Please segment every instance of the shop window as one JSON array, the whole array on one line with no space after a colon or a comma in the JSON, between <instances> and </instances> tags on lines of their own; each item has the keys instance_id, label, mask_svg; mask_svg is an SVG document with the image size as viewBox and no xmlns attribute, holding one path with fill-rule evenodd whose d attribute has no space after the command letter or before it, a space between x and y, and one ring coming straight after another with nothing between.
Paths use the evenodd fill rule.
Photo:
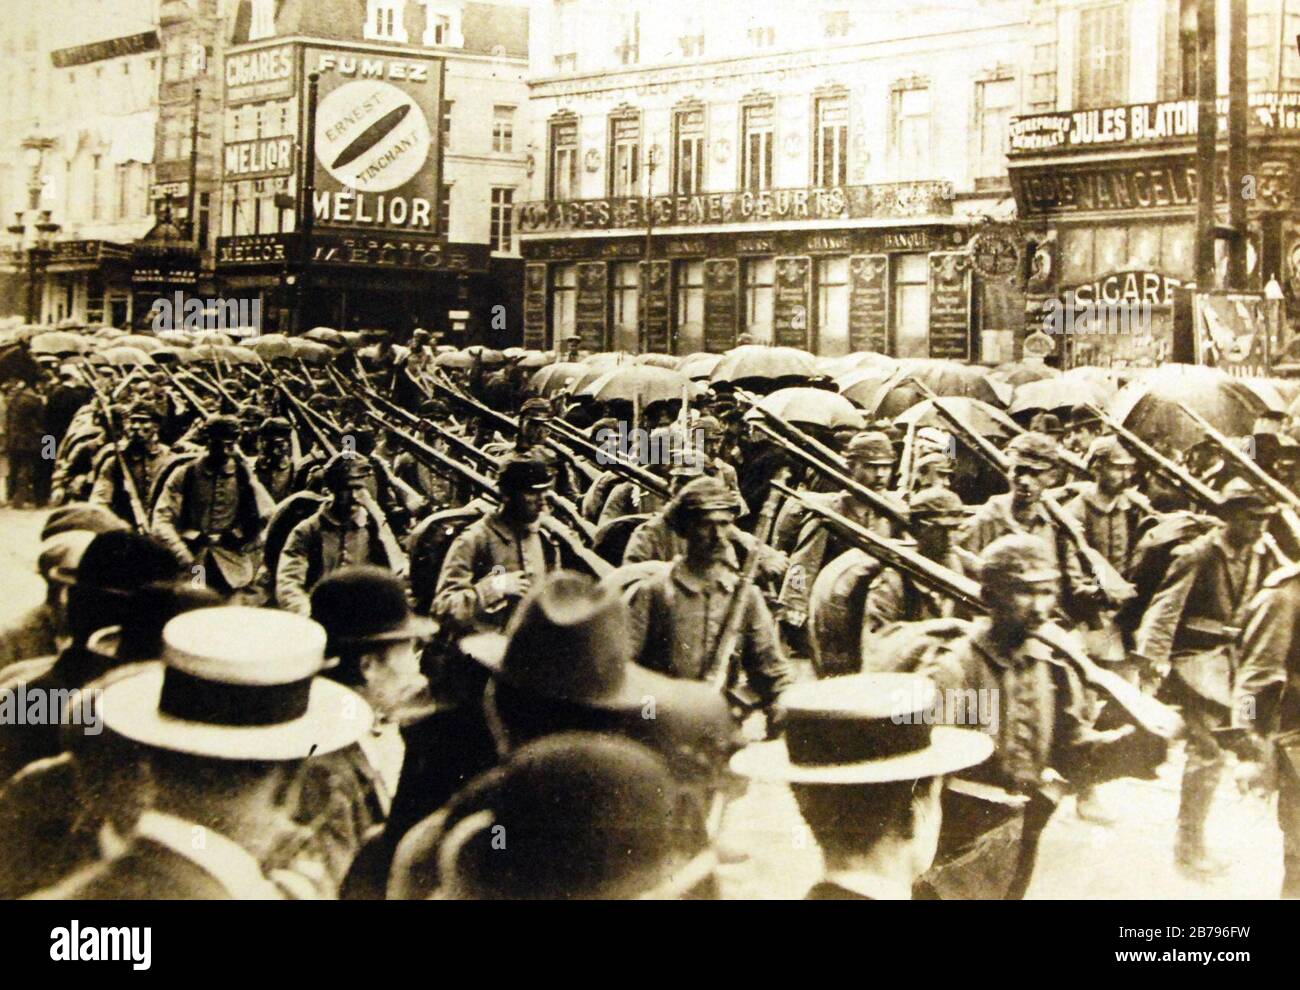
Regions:
<instances>
[{"instance_id":1,"label":"shop window","mask_svg":"<svg viewBox=\"0 0 1300 990\"><path fill-rule=\"evenodd\" d=\"M893 297L893 329L895 356L902 358L923 358L929 356L929 260L927 254L901 254L894 258Z\"/></svg>"},{"instance_id":2,"label":"shop window","mask_svg":"<svg viewBox=\"0 0 1300 990\"><path fill-rule=\"evenodd\" d=\"M847 95L838 95L816 99L816 123L817 133L814 153L816 157L814 169L815 183L822 187L843 186L847 181L847 162L849 103Z\"/></svg>"},{"instance_id":3,"label":"shop window","mask_svg":"<svg viewBox=\"0 0 1300 990\"><path fill-rule=\"evenodd\" d=\"M775 266L774 257L755 257L742 260L744 295L744 307L743 311L744 331L753 338L755 343L771 343L773 334Z\"/></svg>"},{"instance_id":4,"label":"shop window","mask_svg":"<svg viewBox=\"0 0 1300 990\"><path fill-rule=\"evenodd\" d=\"M578 149L577 120L554 121L551 126L550 185L550 197L554 200L567 200L576 198L578 175L577 169Z\"/></svg>"},{"instance_id":5,"label":"shop window","mask_svg":"<svg viewBox=\"0 0 1300 990\"><path fill-rule=\"evenodd\" d=\"M675 324L677 331L677 342L676 353L691 353L702 349L704 308L704 260L683 260L674 263Z\"/></svg>"},{"instance_id":6,"label":"shop window","mask_svg":"<svg viewBox=\"0 0 1300 990\"><path fill-rule=\"evenodd\" d=\"M742 168L741 185L743 189L757 191L772 188L774 149L774 105L770 102L766 102L742 107Z\"/></svg>"},{"instance_id":7,"label":"shop window","mask_svg":"<svg viewBox=\"0 0 1300 990\"><path fill-rule=\"evenodd\" d=\"M817 353L824 355L840 355L849 353L849 278L848 257L817 258L815 269L817 305Z\"/></svg>"},{"instance_id":8,"label":"shop window","mask_svg":"<svg viewBox=\"0 0 1300 990\"><path fill-rule=\"evenodd\" d=\"M1126 2L1080 9L1077 40L1076 91L1075 107L1092 108L1127 103L1127 43L1128 31Z\"/></svg>"},{"instance_id":9,"label":"shop window","mask_svg":"<svg viewBox=\"0 0 1300 990\"><path fill-rule=\"evenodd\" d=\"M639 272L640 266L638 262L617 262L612 267L610 306L615 337L615 346L620 349L634 349L638 337L639 317Z\"/></svg>"},{"instance_id":10,"label":"shop window","mask_svg":"<svg viewBox=\"0 0 1300 990\"><path fill-rule=\"evenodd\" d=\"M676 194L689 195L702 191L704 172L704 108L676 110L674 114L674 140L673 187Z\"/></svg>"},{"instance_id":11,"label":"shop window","mask_svg":"<svg viewBox=\"0 0 1300 990\"><path fill-rule=\"evenodd\" d=\"M576 288L577 282L576 265L562 265L554 268L554 274L552 294L552 311L551 328L553 341L559 340L574 332L576 328Z\"/></svg>"}]
</instances>

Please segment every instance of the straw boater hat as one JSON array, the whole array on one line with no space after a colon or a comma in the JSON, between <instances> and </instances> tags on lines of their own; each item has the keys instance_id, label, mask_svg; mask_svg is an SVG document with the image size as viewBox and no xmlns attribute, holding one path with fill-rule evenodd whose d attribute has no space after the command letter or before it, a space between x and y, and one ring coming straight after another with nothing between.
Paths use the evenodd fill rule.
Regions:
<instances>
[{"instance_id":1,"label":"straw boater hat","mask_svg":"<svg viewBox=\"0 0 1300 990\"><path fill-rule=\"evenodd\" d=\"M993 740L982 732L932 724L940 694L932 681L923 675L902 673L867 673L796 684L781 696L787 717L784 739L750 745L731 757L731 770L748 778L789 783L837 785L875 784L922 779L951 773L979 764L993 752Z\"/></svg>"},{"instance_id":2,"label":"straw boater hat","mask_svg":"<svg viewBox=\"0 0 1300 990\"><path fill-rule=\"evenodd\" d=\"M357 741L369 731L374 717L365 700L347 688L317 675L324 667L326 632L319 624L296 614L268 609L226 606L186 612L169 621L163 631L163 660L141 665L136 672L105 687L100 704L105 725L123 737L151 747L212 758L251 761L290 761L337 751Z\"/></svg>"}]
</instances>

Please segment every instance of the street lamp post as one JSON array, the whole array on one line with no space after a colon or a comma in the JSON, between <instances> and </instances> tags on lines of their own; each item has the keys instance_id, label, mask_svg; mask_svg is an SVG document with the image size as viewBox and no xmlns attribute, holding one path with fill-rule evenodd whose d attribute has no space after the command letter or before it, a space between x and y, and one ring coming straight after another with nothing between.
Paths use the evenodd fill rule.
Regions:
<instances>
[{"instance_id":1,"label":"street lamp post","mask_svg":"<svg viewBox=\"0 0 1300 990\"><path fill-rule=\"evenodd\" d=\"M320 72L311 72L308 77L304 134L299 156L301 175L301 201L298 213L300 248L292 325L295 334L303 331L303 309L306 302L306 284L312 256L311 242L314 224L315 172L314 151Z\"/></svg>"},{"instance_id":2,"label":"street lamp post","mask_svg":"<svg viewBox=\"0 0 1300 990\"><path fill-rule=\"evenodd\" d=\"M643 254L643 263L644 277L640 295L640 305L641 315L636 352L641 353L647 349L649 338L648 318L649 314L649 295L652 278L653 192L653 175L661 159L658 145L652 145L648 150L646 160L646 171L647 175L645 200L646 232Z\"/></svg>"}]
</instances>

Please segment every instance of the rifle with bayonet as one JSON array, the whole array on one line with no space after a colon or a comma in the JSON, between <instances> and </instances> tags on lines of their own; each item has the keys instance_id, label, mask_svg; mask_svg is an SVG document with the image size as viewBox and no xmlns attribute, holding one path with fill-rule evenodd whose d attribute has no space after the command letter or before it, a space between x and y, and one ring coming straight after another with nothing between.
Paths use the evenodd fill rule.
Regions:
<instances>
[{"instance_id":1,"label":"rifle with bayonet","mask_svg":"<svg viewBox=\"0 0 1300 990\"><path fill-rule=\"evenodd\" d=\"M1184 467L1162 454L1158 450L1093 404L1084 404L1085 410L1098 417L1099 421L1118 437L1151 472L1163 478L1176 488L1191 495L1195 501L1207 508L1216 508L1222 500L1213 489L1195 477Z\"/></svg>"},{"instance_id":2,"label":"rifle with bayonet","mask_svg":"<svg viewBox=\"0 0 1300 990\"><path fill-rule=\"evenodd\" d=\"M110 406L96 379L83 367L83 378L91 389L104 422L104 432L117 465L122 484L128 499L134 528L141 533L148 533L148 515L113 427Z\"/></svg>"},{"instance_id":3,"label":"rifle with bayonet","mask_svg":"<svg viewBox=\"0 0 1300 990\"><path fill-rule=\"evenodd\" d=\"M1067 537L1103 596L1112 608L1117 608L1136 596L1136 590L1087 540L1077 519L1068 514L1053 496L1043 492L1039 500L1050 519ZM1010 460L986 438L979 434L940 397L930 391L929 398L934 409L990 467L1005 476L1010 476Z\"/></svg>"},{"instance_id":4,"label":"rifle with bayonet","mask_svg":"<svg viewBox=\"0 0 1300 990\"><path fill-rule=\"evenodd\" d=\"M174 374L163 364L158 365L161 372L168 381L187 401L199 416L207 418L213 415L194 392L181 382L179 376Z\"/></svg>"},{"instance_id":5,"label":"rifle with bayonet","mask_svg":"<svg viewBox=\"0 0 1300 990\"><path fill-rule=\"evenodd\" d=\"M776 480L773 487L802 504L806 509L822 518L847 540L868 554L905 573L925 587L951 598L980 615L988 612L979 584L967 576L959 574L895 540L884 537ZM1055 625L1034 629L1029 635L1044 642L1064 658L1086 684L1102 693L1121 707L1144 729L1164 739L1176 738L1181 728L1181 720L1174 710L1146 695L1113 672L1101 667L1093 661Z\"/></svg>"}]
</instances>

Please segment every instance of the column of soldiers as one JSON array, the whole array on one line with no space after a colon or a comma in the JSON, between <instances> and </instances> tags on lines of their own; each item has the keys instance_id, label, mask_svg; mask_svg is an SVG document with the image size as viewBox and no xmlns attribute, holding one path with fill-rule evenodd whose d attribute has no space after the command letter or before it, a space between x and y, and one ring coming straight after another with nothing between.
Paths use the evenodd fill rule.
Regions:
<instances>
[{"instance_id":1,"label":"column of soldiers","mask_svg":"<svg viewBox=\"0 0 1300 990\"><path fill-rule=\"evenodd\" d=\"M719 864L744 865L724 810L756 780L787 785L823 856L825 874L809 897L1024 897L1034 877L1040 836L1068 794L1082 819L1124 827L1097 787L1119 777L1152 777L1173 751L1185 753L1173 858L1186 874L1208 880L1226 868L1206 839L1206 819L1230 761L1243 788L1278 791L1288 897L1300 893L1299 651L1300 531L1269 485L1220 456L1208 481L1085 406L1010 436L982 437L956 419L907 435L888 423L841 433L747 409L748 398L720 385L689 408L639 412L650 442L618 449L620 409L525 392L525 375L439 368L425 333L407 350L379 335L324 367L279 360L256 367L68 370L83 398L61 434L37 567L48 589L45 602L0 635L0 699L65 692L53 725L0 719L0 894L68 898L205 897L703 897L725 894ZM1297 444L1275 435L1266 470L1281 485L1294 485ZM956 468L983 459L989 489L966 501L953 489Z\"/></svg>"}]
</instances>

